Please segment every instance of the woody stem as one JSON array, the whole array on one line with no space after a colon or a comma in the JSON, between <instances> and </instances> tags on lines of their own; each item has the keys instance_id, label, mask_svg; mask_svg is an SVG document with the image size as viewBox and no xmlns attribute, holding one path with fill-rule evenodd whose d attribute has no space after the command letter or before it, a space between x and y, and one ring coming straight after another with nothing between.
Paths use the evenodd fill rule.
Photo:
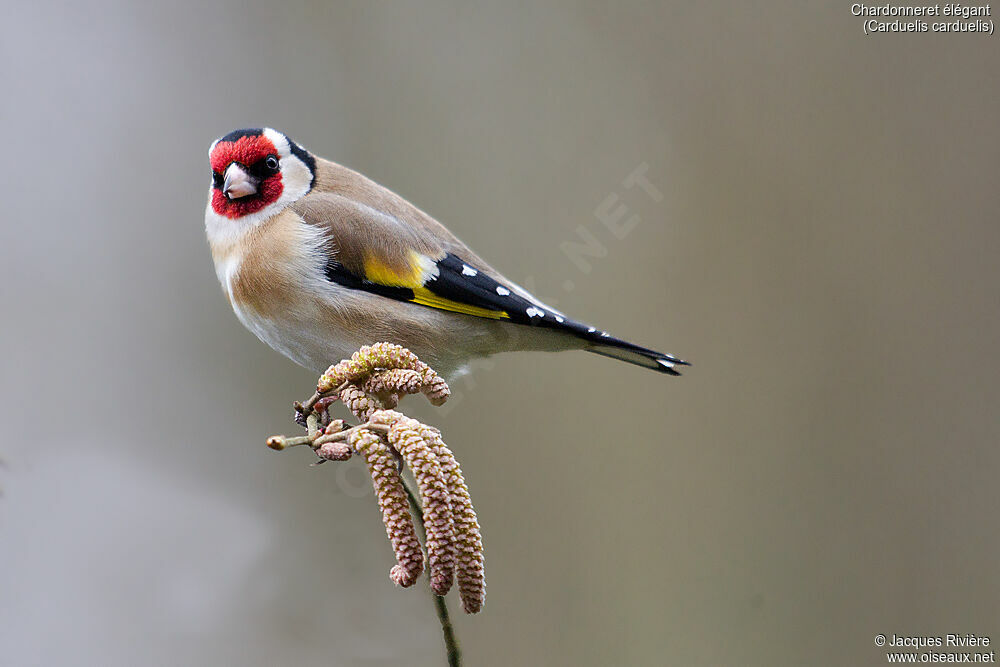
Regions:
<instances>
[{"instance_id":1,"label":"woody stem","mask_svg":"<svg viewBox=\"0 0 1000 667\"><path fill-rule=\"evenodd\" d=\"M451 621L445 598L432 593L436 612L442 629L449 667L461 667L461 653L460 646ZM424 533L423 511L421 505L408 480L403 476L404 488L406 492L413 515L420 530Z\"/></svg>"}]
</instances>

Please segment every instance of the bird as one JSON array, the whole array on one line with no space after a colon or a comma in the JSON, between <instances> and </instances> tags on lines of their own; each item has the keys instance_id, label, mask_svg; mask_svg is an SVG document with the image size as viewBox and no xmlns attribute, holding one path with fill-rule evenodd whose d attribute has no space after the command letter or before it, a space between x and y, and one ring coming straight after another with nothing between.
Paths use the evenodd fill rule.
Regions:
<instances>
[{"instance_id":1,"label":"bird","mask_svg":"<svg viewBox=\"0 0 1000 667\"><path fill-rule=\"evenodd\" d=\"M600 329L565 316L495 270L440 223L402 197L353 170L312 154L281 132L268 127L235 130L210 143L211 182L205 216L206 232L218 279L239 321L262 341L300 365L319 373L363 346L382 341L403 345L446 378L460 377L475 360L501 352L583 350L672 375L680 375L676 367L690 365L679 358L619 339Z\"/></svg>"}]
</instances>

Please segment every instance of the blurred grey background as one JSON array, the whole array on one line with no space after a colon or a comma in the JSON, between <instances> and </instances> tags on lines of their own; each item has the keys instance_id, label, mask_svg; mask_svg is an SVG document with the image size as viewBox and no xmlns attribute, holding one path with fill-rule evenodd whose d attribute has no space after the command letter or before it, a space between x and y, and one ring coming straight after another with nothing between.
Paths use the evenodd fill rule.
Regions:
<instances>
[{"instance_id":1,"label":"blurred grey background","mask_svg":"<svg viewBox=\"0 0 1000 667\"><path fill-rule=\"evenodd\" d=\"M501 270L577 317L696 362L683 379L671 379L586 354L501 356L475 370L443 412L411 399L409 410L441 427L465 468L485 533L489 594L484 614L465 618L451 602L469 665L884 665L875 633L1000 635L998 420L1000 72L996 38L978 34L865 36L848 3L364 3L6 3L2 5L3 226L0 230L4 368L0 388L0 652L9 665L443 665L441 639L426 587L397 591L387 577L392 554L360 462L310 469L308 452L265 450L266 435L292 432L290 402L308 396L314 378L259 342L232 315L215 277L203 230L210 141L233 128L266 124L394 189L441 220ZM597 219L595 209L624 205L639 221L619 240ZM562 249L583 227L603 249L581 268ZM660 200L622 181L642 165Z\"/></svg>"}]
</instances>

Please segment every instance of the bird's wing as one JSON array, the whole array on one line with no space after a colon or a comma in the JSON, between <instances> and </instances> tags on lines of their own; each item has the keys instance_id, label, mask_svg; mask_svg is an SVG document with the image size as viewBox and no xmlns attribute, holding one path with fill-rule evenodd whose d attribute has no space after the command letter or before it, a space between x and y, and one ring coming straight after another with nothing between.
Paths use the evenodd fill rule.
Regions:
<instances>
[{"instance_id":1,"label":"bird's wing","mask_svg":"<svg viewBox=\"0 0 1000 667\"><path fill-rule=\"evenodd\" d=\"M291 206L306 223L321 228L327 238L325 275L328 280L343 286L429 307L479 317L509 321L515 323L558 327L567 320L561 314L545 306L495 272L459 241L436 223L409 224L391 215L339 194L314 192Z\"/></svg>"},{"instance_id":2,"label":"bird's wing","mask_svg":"<svg viewBox=\"0 0 1000 667\"><path fill-rule=\"evenodd\" d=\"M420 217L406 220L344 195L315 191L291 206L306 223L322 229L327 242L323 250L326 258L325 278L339 285L426 307L477 317L557 330L585 341L589 351L675 375L674 365L687 363L674 357L611 336L606 332L573 320L548 307L489 267L441 225L417 209L398 207L399 215ZM398 205L398 200L390 200L389 204Z\"/></svg>"}]
</instances>

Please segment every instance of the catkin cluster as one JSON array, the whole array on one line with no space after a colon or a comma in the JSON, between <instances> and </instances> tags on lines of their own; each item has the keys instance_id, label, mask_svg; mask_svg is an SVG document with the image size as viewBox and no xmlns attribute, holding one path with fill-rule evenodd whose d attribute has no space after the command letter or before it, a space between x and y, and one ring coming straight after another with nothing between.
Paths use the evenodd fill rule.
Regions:
<instances>
[{"instance_id":1,"label":"catkin cluster","mask_svg":"<svg viewBox=\"0 0 1000 667\"><path fill-rule=\"evenodd\" d=\"M316 395L297 408L310 433L299 438L271 437L267 443L274 449L309 443L322 461L343 461L356 454L364 458L369 469L387 533L397 559L389 577L400 587L412 586L424 570L424 551L417 537L399 464L402 460L416 479L422 511L427 564L432 592L443 597L456 580L463 608L468 614L480 612L485 600L484 552L479 524L460 466L438 430L393 410L403 395L422 393L436 406L444 402L451 393L447 384L436 372L403 347L385 342L361 348L352 358L331 366L318 381ZM350 428L341 420L331 420L327 411L332 402L343 402L361 423Z\"/></svg>"}]
</instances>

